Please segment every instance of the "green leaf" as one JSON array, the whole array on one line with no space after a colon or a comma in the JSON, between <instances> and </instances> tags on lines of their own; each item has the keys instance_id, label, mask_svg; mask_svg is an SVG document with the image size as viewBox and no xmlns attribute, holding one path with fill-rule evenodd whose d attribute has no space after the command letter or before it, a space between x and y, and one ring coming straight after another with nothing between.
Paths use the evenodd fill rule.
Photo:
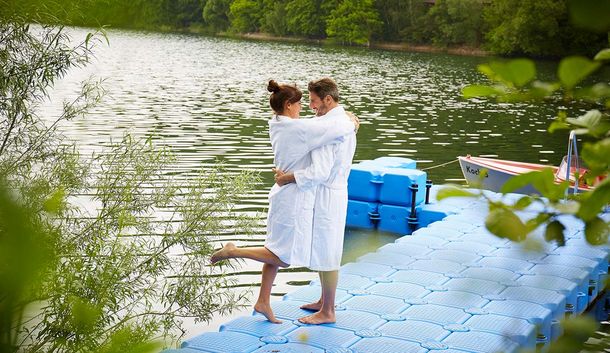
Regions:
<instances>
[{"instance_id":1,"label":"green leaf","mask_svg":"<svg viewBox=\"0 0 610 353\"><path fill-rule=\"evenodd\" d=\"M558 82L550 83L539 81L534 81L531 86L530 94L533 98L540 99L548 97L558 90L561 86Z\"/></svg>"},{"instance_id":2,"label":"green leaf","mask_svg":"<svg viewBox=\"0 0 610 353\"><path fill-rule=\"evenodd\" d=\"M609 60L610 60L610 48L606 48L598 52L594 58L594 60L598 61Z\"/></svg>"},{"instance_id":3,"label":"green leaf","mask_svg":"<svg viewBox=\"0 0 610 353\"><path fill-rule=\"evenodd\" d=\"M492 62L488 64L479 65L478 67L479 71L486 75L490 80L504 83L509 86L521 87L532 81L536 75L536 70L535 63L529 59L516 59L506 62Z\"/></svg>"},{"instance_id":4,"label":"green leaf","mask_svg":"<svg viewBox=\"0 0 610 353\"><path fill-rule=\"evenodd\" d=\"M521 87L528 83L534 79L536 75L536 69L535 64L532 60L528 59L515 59L508 62L508 67L512 81L517 87Z\"/></svg>"},{"instance_id":5,"label":"green leaf","mask_svg":"<svg viewBox=\"0 0 610 353\"><path fill-rule=\"evenodd\" d=\"M534 100L538 100L545 97L539 97L533 92L529 90L528 91L522 92L512 92L501 95L498 97L498 101L501 102L506 102L510 103L515 102L521 102Z\"/></svg>"},{"instance_id":6,"label":"green leaf","mask_svg":"<svg viewBox=\"0 0 610 353\"><path fill-rule=\"evenodd\" d=\"M565 246L565 237L564 233L565 227L560 221L554 220L547 225L545 232L545 241L550 242L555 241L560 246Z\"/></svg>"},{"instance_id":7,"label":"green leaf","mask_svg":"<svg viewBox=\"0 0 610 353\"><path fill-rule=\"evenodd\" d=\"M595 331L598 331L599 323L592 317L588 315L581 315L577 316L571 316L561 321L561 325L564 331L564 336L576 341L583 342L587 340L594 335ZM565 352L565 350L560 350L557 352L561 351Z\"/></svg>"},{"instance_id":8,"label":"green leaf","mask_svg":"<svg viewBox=\"0 0 610 353\"><path fill-rule=\"evenodd\" d=\"M574 99L581 99L586 100L592 102L597 102L605 98L610 97L610 85L603 83L597 83L592 86L586 87L579 89L574 92Z\"/></svg>"},{"instance_id":9,"label":"green leaf","mask_svg":"<svg viewBox=\"0 0 610 353\"><path fill-rule=\"evenodd\" d=\"M527 229L525 225L515 213L509 210L500 208L492 211L487 216L485 224L488 230L492 233L500 237L509 239L513 241L520 242L526 239Z\"/></svg>"},{"instance_id":10,"label":"green leaf","mask_svg":"<svg viewBox=\"0 0 610 353\"><path fill-rule=\"evenodd\" d=\"M570 129L571 126L565 122L561 121L555 120L550 125L548 129L549 133L553 133L559 130L563 130Z\"/></svg>"},{"instance_id":11,"label":"green leaf","mask_svg":"<svg viewBox=\"0 0 610 353\"><path fill-rule=\"evenodd\" d=\"M584 161L587 165L593 171L598 171L602 172L610 169L610 138L606 138L598 142L592 143L585 143L582 151L581 155Z\"/></svg>"},{"instance_id":12,"label":"green leaf","mask_svg":"<svg viewBox=\"0 0 610 353\"><path fill-rule=\"evenodd\" d=\"M610 132L610 123L603 115L600 111L596 110L590 110L585 114L575 119L570 117L565 121L573 125L582 127L585 129L578 129L574 130L576 134L588 134L594 137L600 138L606 135L609 130Z\"/></svg>"},{"instance_id":13,"label":"green leaf","mask_svg":"<svg viewBox=\"0 0 610 353\"><path fill-rule=\"evenodd\" d=\"M57 190L44 202L43 207L45 211L54 214L58 214L63 208L65 204L64 201L65 196L65 192L63 188Z\"/></svg>"},{"instance_id":14,"label":"green leaf","mask_svg":"<svg viewBox=\"0 0 610 353\"><path fill-rule=\"evenodd\" d=\"M84 333L88 332L94 328L102 313L102 311L99 307L92 304L82 298L74 297L72 299L72 308L71 317L70 317L72 325L76 328L79 333Z\"/></svg>"},{"instance_id":15,"label":"green leaf","mask_svg":"<svg viewBox=\"0 0 610 353\"><path fill-rule=\"evenodd\" d=\"M603 33L610 31L610 1L604 0L569 0L568 7L571 22L578 27L592 31Z\"/></svg>"},{"instance_id":16,"label":"green leaf","mask_svg":"<svg viewBox=\"0 0 610 353\"><path fill-rule=\"evenodd\" d=\"M585 221L589 221L594 219L610 201L610 178L606 178L601 183L597 185L595 189L587 192L580 195L581 199L581 204L577 216Z\"/></svg>"},{"instance_id":17,"label":"green leaf","mask_svg":"<svg viewBox=\"0 0 610 353\"><path fill-rule=\"evenodd\" d=\"M595 126L595 125L599 124L602 118L602 113L598 110L590 110L584 115L580 116L577 118L567 118L566 121L571 124L582 127L590 128Z\"/></svg>"},{"instance_id":18,"label":"green leaf","mask_svg":"<svg viewBox=\"0 0 610 353\"><path fill-rule=\"evenodd\" d=\"M462 88L462 93L463 97L467 99L471 98L480 97L493 97L504 92L493 86L481 85L470 85Z\"/></svg>"},{"instance_id":19,"label":"green leaf","mask_svg":"<svg viewBox=\"0 0 610 353\"><path fill-rule=\"evenodd\" d=\"M491 67L490 64L481 64L477 66L478 71L482 73L488 77L491 81L497 81L495 72L494 71Z\"/></svg>"},{"instance_id":20,"label":"green leaf","mask_svg":"<svg viewBox=\"0 0 610 353\"><path fill-rule=\"evenodd\" d=\"M561 60L558 70L558 76L563 86L567 89L571 89L587 77L601 66L601 63L593 61L585 57L577 56L571 56Z\"/></svg>"},{"instance_id":21,"label":"green leaf","mask_svg":"<svg viewBox=\"0 0 610 353\"><path fill-rule=\"evenodd\" d=\"M539 213L533 218L527 220L525 224L528 231L529 232L530 232L536 229L537 227L546 222L550 219L551 215L547 213Z\"/></svg>"},{"instance_id":22,"label":"green leaf","mask_svg":"<svg viewBox=\"0 0 610 353\"><path fill-rule=\"evenodd\" d=\"M572 215L577 213L580 207L580 205L577 201L571 200L566 201L568 202L561 202L557 204L554 205L557 211L564 214L572 214Z\"/></svg>"},{"instance_id":23,"label":"green leaf","mask_svg":"<svg viewBox=\"0 0 610 353\"><path fill-rule=\"evenodd\" d=\"M517 210L522 210L526 208L533 203L533 198L529 196L523 196L516 202L515 203L512 207Z\"/></svg>"},{"instance_id":24,"label":"green leaf","mask_svg":"<svg viewBox=\"0 0 610 353\"><path fill-rule=\"evenodd\" d=\"M597 217L585 223L585 237L588 242L593 245L600 245L607 244L610 229L607 223L598 217Z\"/></svg>"},{"instance_id":25,"label":"green leaf","mask_svg":"<svg viewBox=\"0 0 610 353\"><path fill-rule=\"evenodd\" d=\"M564 111L559 111L556 118L555 119L551 124L549 128L549 132L554 132L561 129L566 129L570 128L570 125L566 123L567 117L567 113Z\"/></svg>"},{"instance_id":26,"label":"green leaf","mask_svg":"<svg viewBox=\"0 0 610 353\"><path fill-rule=\"evenodd\" d=\"M530 172L511 177L502 187L500 191L503 193L507 193L515 191L526 186L531 185L543 196L548 198L549 200L554 201L563 198L568 184L555 184L555 176L551 168L546 168L542 170Z\"/></svg>"},{"instance_id":27,"label":"green leaf","mask_svg":"<svg viewBox=\"0 0 610 353\"><path fill-rule=\"evenodd\" d=\"M500 192L505 193L509 193L529 185L534 183L534 181L545 176L541 172L535 171L534 172L530 172L518 175L512 177L501 187Z\"/></svg>"},{"instance_id":28,"label":"green leaf","mask_svg":"<svg viewBox=\"0 0 610 353\"><path fill-rule=\"evenodd\" d=\"M447 186L439 190L436 196L437 200L440 201L446 198L453 197L477 197L478 195L468 191L456 186Z\"/></svg>"}]
</instances>

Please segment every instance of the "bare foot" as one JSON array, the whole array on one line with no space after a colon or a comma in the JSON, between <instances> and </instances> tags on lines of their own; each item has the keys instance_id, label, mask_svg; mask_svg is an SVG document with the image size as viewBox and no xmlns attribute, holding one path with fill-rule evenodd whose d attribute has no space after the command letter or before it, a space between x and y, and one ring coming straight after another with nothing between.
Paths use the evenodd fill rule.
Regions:
<instances>
[{"instance_id":1,"label":"bare foot","mask_svg":"<svg viewBox=\"0 0 610 353\"><path fill-rule=\"evenodd\" d=\"M214 264L220 261L230 258L231 256L232 251L236 249L236 247L233 243L229 242L223 247L223 248L213 253L213 254L210 259L211 264Z\"/></svg>"},{"instance_id":2,"label":"bare foot","mask_svg":"<svg viewBox=\"0 0 610 353\"><path fill-rule=\"evenodd\" d=\"M335 313L326 313L319 311L314 314L304 317L298 319L299 322L306 324L311 324L315 325L327 323L335 323L336 321Z\"/></svg>"},{"instance_id":3,"label":"bare foot","mask_svg":"<svg viewBox=\"0 0 610 353\"><path fill-rule=\"evenodd\" d=\"M319 301L312 303L306 304L299 307L304 310L314 311L318 311L320 310L322 306L322 303L319 299Z\"/></svg>"},{"instance_id":4,"label":"bare foot","mask_svg":"<svg viewBox=\"0 0 610 353\"><path fill-rule=\"evenodd\" d=\"M280 324L283 322L275 317L271 307L269 304L256 303L254 307L254 310L259 313L265 316L270 323Z\"/></svg>"}]
</instances>

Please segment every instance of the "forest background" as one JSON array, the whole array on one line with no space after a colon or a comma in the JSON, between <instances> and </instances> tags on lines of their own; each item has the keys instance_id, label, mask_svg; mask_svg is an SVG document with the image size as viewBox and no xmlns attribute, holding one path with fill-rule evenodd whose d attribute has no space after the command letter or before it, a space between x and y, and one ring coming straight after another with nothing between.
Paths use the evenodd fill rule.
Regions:
<instances>
[{"instance_id":1,"label":"forest background","mask_svg":"<svg viewBox=\"0 0 610 353\"><path fill-rule=\"evenodd\" d=\"M608 33L591 32L574 26L569 19L569 2L565 0L133 0L66 0L55 2L47 0L7 0L5 11L12 12L11 7L19 7L18 12L43 13L54 14L55 18L46 20L69 25L97 27L103 25L123 28L190 31L201 33L237 35L247 33L260 33L278 37L291 37L307 40L318 40L355 45L373 45L385 43L405 43L412 46L427 46L439 48L459 47L484 50L492 54L507 55L526 55L532 57L556 57L578 54L593 55L608 44Z\"/></svg>"}]
</instances>

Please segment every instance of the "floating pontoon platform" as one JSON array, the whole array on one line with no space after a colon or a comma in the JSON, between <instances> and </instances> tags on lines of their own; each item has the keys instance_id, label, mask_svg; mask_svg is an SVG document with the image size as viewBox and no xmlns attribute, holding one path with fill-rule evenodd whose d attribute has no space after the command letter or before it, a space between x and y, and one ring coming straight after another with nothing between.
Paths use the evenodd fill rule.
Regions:
<instances>
[{"instance_id":1,"label":"floating pontoon platform","mask_svg":"<svg viewBox=\"0 0 610 353\"><path fill-rule=\"evenodd\" d=\"M321 289L317 281L284 296L283 300L272 303L275 314L284 323L272 324L259 314L240 317L221 326L219 332L207 332L183 342L181 349L165 351L169 353L237 352L327 353L399 353L410 352L468 353L516 352L521 348L543 348L561 335L559 321L566 316L581 314L600 293L608 271L608 246L592 247L585 240L582 221L563 215L560 220L565 226L566 245L562 247L545 241L542 231L530 235L527 245L536 240L536 250L527 249L525 245L496 237L485 230L484 221L489 208L485 199L451 198L428 206L436 212L444 212L446 217L359 258L357 262L345 264L341 267L337 295L337 322L332 324L305 325L296 320L312 313L299 309L302 304L318 300ZM489 192L488 197L514 201L523 195L503 195ZM524 210L518 215L525 220L535 216L536 210ZM432 187L432 197L439 188Z\"/></svg>"}]
</instances>

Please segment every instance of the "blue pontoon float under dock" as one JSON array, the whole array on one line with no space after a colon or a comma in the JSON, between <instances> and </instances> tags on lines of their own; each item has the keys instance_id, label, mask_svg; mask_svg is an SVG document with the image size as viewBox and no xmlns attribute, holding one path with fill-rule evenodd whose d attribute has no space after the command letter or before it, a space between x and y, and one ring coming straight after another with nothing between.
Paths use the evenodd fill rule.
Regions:
<instances>
[{"instance_id":1,"label":"blue pontoon float under dock","mask_svg":"<svg viewBox=\"0 0 610 353\"><path fill-rule=\"evenodd\" d=\"M565 226L566 245L562 247L546 242L541 230L529 236L528 240L538 240L537 251L525 249L523 244L496 237L485 229L484 222L488 209L487 200L472 198L449 198L441 202L419 203L415 210L417 221L411 211L402 220L410 230L397 240L361 257L356 262L342 265L336 299L337 305L337 323L320 325L302 325L296 319L312 313L299 309L302 304L318 300L321 289L317 281L284 296L283 300L272 303L275 314L284 323L272 325L260 314L240 317L221 326L219 332L208 332L183 342L181 349L165 351L169 353L235 352L330 353L413 353L517 352L521 348L543 348L561 335L559 321L566 316L582 313L600 293L608 271L608 246L592 247L585 240L582 221L563 215L560 220ZM366 227L379 226L379 190L363 190L374 201L357 201L377 209L356 220ZM375 187L393 183L393 179L406 175L425 182L425 175L414 171L397 171L398 177L376 172ZM523 195L486 193L492 199L516 200ZM518 215L524 220L536 216L535 210L523 210ZM433 186L428 188L431 201L439 188ZM391 202L397 193L386 193L383 199ZM413 207L408 203L401 205L387 204L393 207ZM418 223L419 228L407 225L410 220L412 224ZM422 200L424 196L419 194L412 198Z\"/></svg>"}]
</instances>

